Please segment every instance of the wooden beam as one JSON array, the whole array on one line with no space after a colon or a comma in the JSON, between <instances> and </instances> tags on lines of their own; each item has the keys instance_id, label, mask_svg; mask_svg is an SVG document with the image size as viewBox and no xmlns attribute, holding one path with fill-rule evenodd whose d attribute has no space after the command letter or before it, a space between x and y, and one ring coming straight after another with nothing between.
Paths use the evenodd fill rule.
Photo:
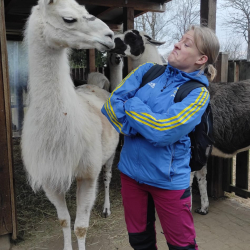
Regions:
<instances>
[{"instance_id":1,"label":"wooden beam","mask_svg":"<svg viewBox=\"0 0 250 250\"><path fill-rule=\"evenodd\" d=\"M95 49L89 49L88 51L87 49L87 54L88 58L87 62L88 62L89 73L94 72L96 71L95 62Z\"/></svg>"},{"instance_id":2,"label":"wooden beam","mask_svg":"<svg viewBox=\"0 0 250 250\"><path fill-rule=\"evenodd\" d=\"M5 15L7 15L12 7L15 5L18 0L8 0L6 1L5 2Z\"/></svg>"},{"instance_id":3,"label":"wooden beam","mask_svg":"<svg viewBox=\"0 0 250 250\"><path fill-rule=\"evenodd\" d=\"M164 12L165 10L165 4L158 3L146 1L144 0L132 0L134 1L128 0L108 0L102 1L104 0L78 0L76 1L80 4L87 5L96 5L112 7L117 7L115 8L124 7L130 7L135 9L136 10L146 11L159 12Z\"/></svg>"},{"instance_id":4,"label":"wooden beam","mask_svg":"<svg viewBox=\"0 0 250 250\"><path fill-rule=\"evenodd\" d=\"M102 11L95 15L97 18L100 18L104 15L110 12L115 9L117 8L114 7L108 7L107 9Z\"/></svg>"},{"instance_id":5,"label":"wooden beam","mask_svg":"<svg viewBox=\"0 0 250 250\"><path fill-rule=\"evenodd\" d=\"M200 22L201 24L210 28L214 30L215 32L216 28L216 10L217 0L200 0Z\"/></svg>"},{"instance_id":6,"label":"wooden beam","mask_svg":"<svg viewBox=\"0 0 250 250\"><path fill-rule=\"evenodd\" d=\"M123 31L130 30L130 29L134 29L134 9L132 8L123 8L123 19L124 17L123 26ZM123 73L124 77L128 74L133 70L132 63L132 62L131 58L126 58L124 61L124 66Z\"/></svg>"},{"instance_id":7,"label":"wooden beam","mask_svg":"<svg viewBox=\"0 0 250 250\"><path fill-rule=\"evenodd\" d=\"M106 21L106 23L111 30L116 31L122 31L122 24L107 23Z\"/></svg>"},{"instance_id":8,"label":"wooden beam","mask_svg":"<svg viewBox=\"0 0 250 250\"><path fill-rule=\"evenodd\" d=\"M6 35L5 25L4 8L4 0L0 0L0 128L1 126L0 133L0 184L0 200L1 204L0 209L0 235L12 233L12 238L16 240L17 232L16 222L15 203L14 193L13 172L12 144L12 125L11 116L10 93L9 85L8 66L7 50Z\"/></svg>"},{"instance_id":9,"label":"wooden beam","mask_svg":"<svg viewBox=\"0 0 250 250\"><path fill-rule=\"evenodd\" d=\"M96 6L95 8L91 8L89 11L89 13L99 18L104 14L112 10L114 8L112 8L105 6Z\"/></svg>"}]
</instances>

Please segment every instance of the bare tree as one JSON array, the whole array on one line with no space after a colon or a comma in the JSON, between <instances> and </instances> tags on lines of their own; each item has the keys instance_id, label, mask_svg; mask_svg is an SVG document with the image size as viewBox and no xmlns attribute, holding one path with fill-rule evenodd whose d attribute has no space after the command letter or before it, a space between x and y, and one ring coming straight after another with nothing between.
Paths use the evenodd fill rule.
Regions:
<instances>
[{"instance_id":1,"label":"bare tree","mask_svg":"<svg viewBox=\"0 0 250 250\"><path fill-rule=\"evenodd\" d=\"M135 19L134 26L135 24L135 29L146 32L146 33L154 39L159 40L168 40L169 35L171 32L169 25L172 17L169 14L169 12L171 4L169 3L168 2L166 11L164 13L148 12L136 18Z\"/></svg>"},{"instance_id":2,"label":"bare tree","mask_svg":"<svg viewBox=\"0 0 250 250\"><path fill-rule=\"evenodd\" d=\"M228 13L224 23L230 26L234 33L242 34L244 37L247 43L247 60L250 61L250 1L248 0L224 0L225 2L222 6L228 10L227 14Z\"/></svg>"},{"instance_id":3,"label":"bare tree","mask_svg":"<svg viewBox=\"0 0 250 250\"><path fill-rule=\"evenodd\" d=\"M231 39L226 42L224 42L220 43L220 50L228 53L228 59L231 60L239 60L245 58L246 54L244 53L246 52L243 48L241 41L240 41L235 38Z\"/></svg>"},{"instance_id":4,"label":"bare tree","mask_svg":"<svg viewBox=\"0 0 250 250\"><path fill-rule=\"evenodd\" d=\"M173 40L180 40L182 36L186 31L191 24L199 24L200 20L200 0L172 0L172 3L173 7L171 11L172 11L172 19L173 31L174 31L172 35Z\"/></svg>"},{"instance_id":5,"label":"bare tree","mask_svg":"<svg viewBox=\"0 0 250 250\"><path fill-rule=\"evenodd\" d=\"M135 28L144 31L153 38L159 40L163 40L166 42L164 46L160 46L166 48L174 42L180 39L187 29L190 24L199 24L200 8L199 9L200 4L200 0L173 0L167 3L166 7L166 11L163 13L146 13L140 16L135 19Z\"/></svg>"}]
</instances>

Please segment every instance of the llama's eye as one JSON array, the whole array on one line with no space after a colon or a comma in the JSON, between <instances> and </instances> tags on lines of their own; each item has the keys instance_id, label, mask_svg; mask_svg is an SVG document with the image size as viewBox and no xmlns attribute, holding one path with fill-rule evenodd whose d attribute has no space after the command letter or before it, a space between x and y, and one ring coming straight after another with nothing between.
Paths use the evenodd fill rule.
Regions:
<instances>
[{"instance_id":1,"label":"llama's eye","mask_svg":"<svg viewBox=\"0 0 250 250\"><path fill-rule=\"evenodd\" d=\"M62 18L65 23L73 23L77 22L77 19L71 17L67 17L67 18L62 17Z\"/></svg>"}]
</instances>

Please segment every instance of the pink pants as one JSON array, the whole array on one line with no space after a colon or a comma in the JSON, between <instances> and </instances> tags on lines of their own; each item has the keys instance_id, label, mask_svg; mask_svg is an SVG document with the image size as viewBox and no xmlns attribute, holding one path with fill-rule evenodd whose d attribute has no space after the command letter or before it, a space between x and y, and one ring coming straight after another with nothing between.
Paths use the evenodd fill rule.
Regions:
<instances>
[{"instance_id":1,"label":"pink pants","mask_svg":"<svg viewBox=\"0 0 250 250\"><path fill-rule=\"evenodd\" d=\"M198 247L195 241L196 234L195 232L192 214L190 210L191 204L190 188L183 190L166 190L144 184L137 183L136 181L121 173L122 190L121 190L124 208L125 218L131 246L135 249L139 249L152 250L157 249L155 233L155 207L169 248L175 250L181 249L194 249L198 250Z\"/></svg>"}]
</instances>

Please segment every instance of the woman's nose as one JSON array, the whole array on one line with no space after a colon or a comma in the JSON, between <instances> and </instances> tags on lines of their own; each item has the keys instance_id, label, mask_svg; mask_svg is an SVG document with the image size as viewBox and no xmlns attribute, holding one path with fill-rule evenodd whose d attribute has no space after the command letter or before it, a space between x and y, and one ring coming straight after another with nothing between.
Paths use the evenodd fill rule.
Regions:
<instances>
[{"instance_id":1,"label":"woman's nose","mask_svg":"<svg viewBox=\"0 0 250 250\"><path fill-rule=\"evenodd\" d=\"M178 42L174 44L174 47L179 49L180 47L180 42Z\"/></svg>"}]
</instances>

